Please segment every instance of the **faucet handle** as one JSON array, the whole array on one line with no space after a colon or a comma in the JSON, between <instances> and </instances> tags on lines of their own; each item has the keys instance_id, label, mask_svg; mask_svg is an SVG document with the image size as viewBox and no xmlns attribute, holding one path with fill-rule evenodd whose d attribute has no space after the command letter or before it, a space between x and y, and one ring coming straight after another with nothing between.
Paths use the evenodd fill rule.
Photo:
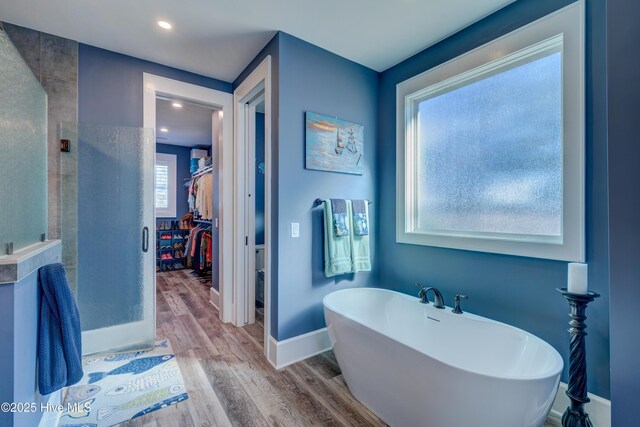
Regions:
<instances>
[{"instance_id":1,"label":"faucet handle","mask_svg":"<svg viewBox=\"0 0 640 427\"><path fill-rule=\"evenodd\" d=\"M421 300L420 302L424 304L428 303L426 292L427 287L417 282L416 284L420 289L418 293L418 297L422 299Z\"/></svg>"},{"instance_id":2,"label":"faucet handle","mask_svg":"<svg viewBox=\"0 0 640 427\"><path fill-rule=\"evenodd\" d=\"M452 310L452 312L457 314L461 314L463 313L460 307L460 300L463 299L468 299L468 295L456 294L455 298L455 302L454 307Z\"/></svg>"}]
</instances>

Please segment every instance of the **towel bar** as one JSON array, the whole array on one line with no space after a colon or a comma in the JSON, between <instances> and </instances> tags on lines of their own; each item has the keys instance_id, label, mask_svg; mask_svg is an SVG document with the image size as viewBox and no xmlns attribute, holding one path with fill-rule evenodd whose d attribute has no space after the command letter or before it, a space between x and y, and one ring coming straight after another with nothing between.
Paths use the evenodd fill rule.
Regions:
<instances>
[{"instance_id":1,"label":"towel bar","mask_svg":"<svg viewBox=\"0 0 640 427\"><path fill-rule=\"evenodd\" d=\"M317 207L321 205L321 204L326 201L319 198L315 199L315 200L313 204L313 207ZM374 202L368 201L366 202L370 205Z\"/></svg>"}]
</instances>

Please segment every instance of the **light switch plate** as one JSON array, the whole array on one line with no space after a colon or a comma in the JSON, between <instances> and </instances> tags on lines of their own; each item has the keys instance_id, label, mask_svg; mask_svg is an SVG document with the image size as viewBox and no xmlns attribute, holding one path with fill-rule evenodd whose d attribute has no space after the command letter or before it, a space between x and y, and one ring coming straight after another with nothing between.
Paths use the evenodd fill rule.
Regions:
<instances>
[{"instance_id":1,"label":"light switch plate","mask_svg":"<svg viewBox=\"0 0 640 427\"><path fill-rule=\"evenodd\" d=\"M291 223L291 237L296 238L297 238L300 236L299 223Z\"/></svg>"}]
</instances>

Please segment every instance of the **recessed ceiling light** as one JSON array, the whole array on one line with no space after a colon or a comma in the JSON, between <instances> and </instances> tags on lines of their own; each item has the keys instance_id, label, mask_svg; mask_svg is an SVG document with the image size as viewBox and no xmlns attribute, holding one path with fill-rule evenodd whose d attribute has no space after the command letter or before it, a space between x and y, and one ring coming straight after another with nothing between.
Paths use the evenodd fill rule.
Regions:
<instances>
[{"instance_id":1,"label":"recessed ceiling light","mask_svg":"<svg viewBox=\"0 0 640 427\"><path fill-rule=\"evenodd\" d=\"M168 128L164 127L161 127L160 130L160 132L166 133L168 132Z\"/></svg>"},{"instance_id":2,"label":"recessed ceiling light","mask_svg":"<svg viewBox=\"0 0 640 427\"><path fill-rule=\"evenodd\" d=\"M172 107L177 108L175 109L180 109L184 106L179 102L175 101L172 103Z\"/></svg>"},{"instance_id":3,"label":"recessed ceiling light","mask_svg":"<svg viewBox=\"0 0 640 427\"><path fill-rule=\"evenodd\" d=\"M158 26L166 30L170 30L172 27L172 26L169 22L162 20L158 21Z\"/></svg>"}]
</instances>

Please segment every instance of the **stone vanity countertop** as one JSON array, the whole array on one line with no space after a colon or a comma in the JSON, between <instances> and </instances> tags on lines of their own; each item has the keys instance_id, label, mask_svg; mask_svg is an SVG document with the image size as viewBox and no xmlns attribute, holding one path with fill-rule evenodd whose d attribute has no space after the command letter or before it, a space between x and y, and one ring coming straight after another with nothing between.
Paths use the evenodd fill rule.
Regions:
<instances>
[{"instance_id":1,"label":"stone vanity countertop","mask_svg":"<svg viewBox=\"0 0 640 427\"><path fill-rule=\"evenodd\" d=\"M31 245L18 251L11 255L0 256L0 285L15 283L19 281L44 265L49 264L53 259L61 257L61 240L47 240L47 241Z\"/></svg>"}]
</instances>

